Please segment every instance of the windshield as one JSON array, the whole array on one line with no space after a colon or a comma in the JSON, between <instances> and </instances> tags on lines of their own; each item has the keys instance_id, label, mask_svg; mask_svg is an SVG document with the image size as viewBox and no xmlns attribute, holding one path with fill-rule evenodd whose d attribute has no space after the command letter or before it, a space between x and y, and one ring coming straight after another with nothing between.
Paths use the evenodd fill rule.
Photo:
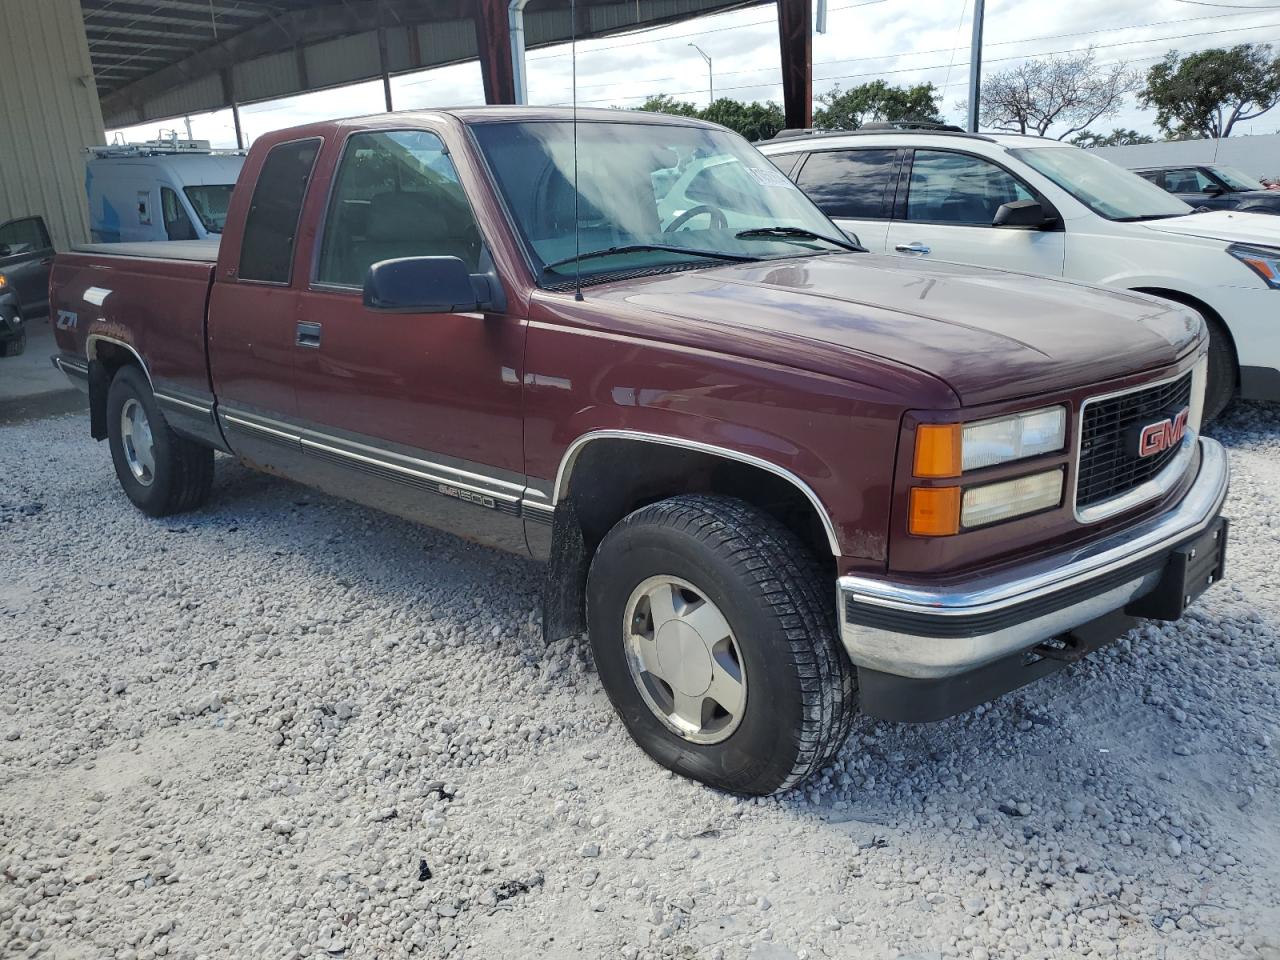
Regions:
<instances>
[{"instance_id":1,"label":"windshield","mask_svg":"<svg viewBox=\"0 0 1280 960\"><path fill-rule=\"evenodd\" d=\"M582 278L640 271L717 265L716 253L728 259L771 259L823 252L844 252L833 243L800 234L818 234L847 244L844 236L782 173L738 136L719 130L690 126L633 122L579 122L577 133L578 178L577 239L574 234L574 126L568 121L525 121L476 124L472 129L536 265L552 286L574 276L580 266ZM748 231L782 227L794 233L752 234ZM607 255L575 257L625 247ZM636 250L635 246L677 248Z\"/></svg>"},{"instance_id":2,"label":"windshield","mask_svg":"<svg viewBox=\"0 0 1280 960\"><path fill-rule=\"evenodd\" d=\"M212 185L190 186L183 189L185 193L207 232L220 234L224 228L233 187L232 183Z\"/></svg>"},{"instance_id":3,"label":"windshield","mask_svg":"<svg viewBox=\"0 0 1280 960\"><path fill-rule=\"evenodd\" d=\"M1187 215L1193 211L1190 206L1164 190L1130 171L1079 148L1063 147L1014 149L1009 152L1023 161L1101 216L1111 220L1147 220Z\"/></svg>"},{"instance_id":4,"label":"windshield","mask_svg":"<svg viewBox=\"0 0 1280 960\"><path fill-rule=\"evenodd\" d=\"M1235 168L1227 166L1215 166L1210 168L1215 175L1223 181L1234 191L1258 191L1266 189L1262 183Z\"/></svg>"}]
</instances>

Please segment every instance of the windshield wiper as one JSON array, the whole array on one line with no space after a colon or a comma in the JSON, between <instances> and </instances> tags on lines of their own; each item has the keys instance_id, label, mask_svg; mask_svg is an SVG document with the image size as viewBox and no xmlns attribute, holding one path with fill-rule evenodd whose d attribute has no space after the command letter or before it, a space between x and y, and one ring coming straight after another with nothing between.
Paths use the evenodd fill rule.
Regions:
<instances>
[{"instance_id":1,"label":"windshield wiper","mask_svg":"<svg viewBox=\"0 0 1280 960\"><path fill-rule=\"evenodd\" d=\"M634 252L667 252L734 262L755 262L761 258L756 257L685 247L677 245L638 243L617 246L591 251L562 258L544 265L544 270L550 270L560 266L584 260Z\"/></svg>"},{"instance_id":2,"label":"windshield wiper","mask_svg":"<svg viewBox=\"0 0 1280 960\"><path fill-rule=\"evenodd\" d=\"M1144 222L1154 220L1173 218L1186 215L1181 213L1161 213L1159 214L1147 214L1113 218L1114 222ZM1192 208L1191 212L1196 212L1196 208Z\"/></svg>"},{"instance_id":3,"label":"windshield wiper","mask_svg":"<svg viewBox=\"0 0 1280 960\"><path fill-rule=\"evenodd\" d=\"M737 239L815 240L820 240L851 251L860 252L867 252L867 248L848 240L837 239L802 228L783 226L777 226L744 230L734 234Z\"/></svg>"}]
</instances>

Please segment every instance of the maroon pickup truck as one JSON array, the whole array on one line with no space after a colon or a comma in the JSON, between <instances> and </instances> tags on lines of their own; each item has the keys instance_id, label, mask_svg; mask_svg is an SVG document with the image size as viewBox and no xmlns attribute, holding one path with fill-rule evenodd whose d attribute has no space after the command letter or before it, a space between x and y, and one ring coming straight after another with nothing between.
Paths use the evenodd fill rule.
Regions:
<instances>
[{"instance_id":1,"label":"maroon pickup truck","mask_svg":"<svg viewBox=\"0 0 1280 960\"><path fill-rule=\"evenodd\" d=\"M757 152L726 130L690 119L595 111L517 108L489 108L389 115L311 125L262 136L249 153L218 248L194 242L84 248L58 257L50 286L61 368L89 391L92 436L108 440L121 487L142 512L155 516L198 507L211 491L213 453L545 562L544 632L553 637L588 630L602 684L636 741L660 764L718 787L756 794L791 788L834 756L858 711L893 720L931 720L957 713L1081 658L1145 617L1173 620L1223 570L1227 465L1221 445L1199 436L1207 338L1199 318L1169 302L1045 279L863 253Z\"/></svg>"}]
</instances>

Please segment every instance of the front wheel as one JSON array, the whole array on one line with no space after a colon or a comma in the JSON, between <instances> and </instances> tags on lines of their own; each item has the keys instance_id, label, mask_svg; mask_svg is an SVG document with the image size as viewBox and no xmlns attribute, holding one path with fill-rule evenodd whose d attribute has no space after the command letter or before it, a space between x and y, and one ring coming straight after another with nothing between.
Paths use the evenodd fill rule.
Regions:
<instances>
[{"instance_id":1,"label":"front wheel","mask_svg":"<svg viewBox=\"0 0 1280 960\"><path fill-rule=\"evenodd\" d=\"M831 591L813 559L793 534L767 514L742 501L714 495L684 495L653 504L628 515L605 537L594 557L588 579L588 625L594 657L605 690L634 740L656 761L682 775L736 793L762 795L792 788L831 760L847 736L855 705L853 668L837 645Z\"/></svg>"},{"instance_id":2,"label":"front wheel","mask_svg":"<svg viewBox=\"0 0 1280 960\"><path fill-rule=\"evenodd\" d=\"M213 474L213 451L175 433L168 425L157 404L145 374L137 367L125 366L116 373L109 387L107 399L107 422L110 450L118 479L123 490L136 507L149 516L158 517L194 509L204 503L211 491Z\"/></svg>"}]
</instances>

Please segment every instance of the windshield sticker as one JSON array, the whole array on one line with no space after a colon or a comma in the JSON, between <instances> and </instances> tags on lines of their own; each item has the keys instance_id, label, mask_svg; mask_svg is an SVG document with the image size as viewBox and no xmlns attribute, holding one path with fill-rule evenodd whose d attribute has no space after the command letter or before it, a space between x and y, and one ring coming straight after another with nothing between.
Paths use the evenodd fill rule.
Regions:
<instances>
[{"instance_id":1,"label":"windshield sticker","mask_svg":"<svg viewBox=\"0 0 1280 960\"><path fill-rule=\"evenodd\" d=\"M771 168L746 167L747 173L760 185L766 187L773 187L796 188L791 180L778 170Z\"/></svg>"}]
</instances>

